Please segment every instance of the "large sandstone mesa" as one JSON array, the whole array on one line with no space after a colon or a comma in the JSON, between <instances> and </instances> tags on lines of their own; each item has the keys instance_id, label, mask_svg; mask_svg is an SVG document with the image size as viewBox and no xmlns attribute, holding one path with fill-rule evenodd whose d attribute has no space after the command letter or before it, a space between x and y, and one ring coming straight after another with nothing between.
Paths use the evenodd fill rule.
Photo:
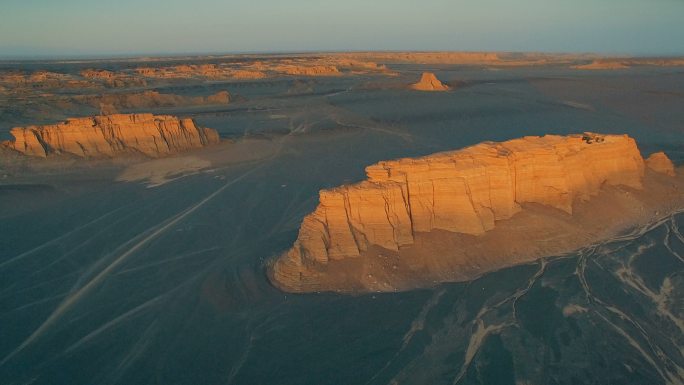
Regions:
<instances>
[{"instance_id":1,"label":"large sandstone mesa","mask_svg":"<svg viewBox=\"0 0 684 385\"><path fill-rule=\"evenodd\" d=\"M218 133L212 129L196 127L192 119L180 119L173 116L145 114L119 114L81 118L74 118L58 124L12 128L11 133L15 139L1 144L29 156L45 157L55 154L69 154L86 158L114 157L126 153L141 153L150 157L158 157L202 147L219 142Z\"/></svg>"},{"instance_id":2,"label":"large sandstone mesa","mask_svg":"<svg viewBox=\"0 0 684 385\"><path fill-rule=\"evenodd\" d=\"M419 158L384 161L366 168L368 180L320 192L320 204L312 214L304 217L295 245L269 267L269 275L274 284L286 291L393 291L425 286L442 281L470 280L484 272L572 250L619 231L639 218L650 206L640 200L642 196L633 192L644 191L645 164L634 140L627 136L571 135L571 136L526 137L501 143L487 142L457 151L440 153ZM657 187L657 195L662 200L682 198L681 190L671 193L672 183ZM662 167L664 153L650 162L658 172L670 173L670 168ZM672 178L648 170L649 179ZM658 194L670 194L667 199Z\"/></svg>"},{"instance_id":3,"label":"large sandstone mesa","mask_svg":"<svg viewBox=\"0 0 684 385\"><path fill-rule=\"evenodd\" d=\"M428 72L424 72L418 82L411 85L411 89L422 91L446 91L450 90L450 87L444 84L432 73Z\"/></svg>"}]
</instances>

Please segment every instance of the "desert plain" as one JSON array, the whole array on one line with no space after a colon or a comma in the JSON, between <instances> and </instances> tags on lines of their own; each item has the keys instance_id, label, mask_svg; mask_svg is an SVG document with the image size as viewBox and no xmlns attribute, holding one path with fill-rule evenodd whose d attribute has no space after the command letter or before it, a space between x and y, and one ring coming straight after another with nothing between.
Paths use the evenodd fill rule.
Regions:
<instances>
[{"instance_id":1,"label":"desert plain","mask_svg":"<svg viewBox=\"0 0 684 385\"><path fill-rule=\"evenodd\" d=\"M0 377L2 383L62 384L235 383L411 383L458 384L589 383L678 384L684 382L684 307L684 216L681 203L684 154L684 61L680 58L602 57L596 55L426 52L336 53L2 62L0 68ZM273 269L298 240L303 221L319 207L319 192L354 186L369 178L366 167L397 159L420 158L477 145L547 135L576 139L573 146L604 146L605 142L588 144L584 138L629 138L633 143L609 157L610 166L627 154L634 160L662 153L628 174L656 188L640 190L633 180L620 179L572 210L575 200L533 201L501 222L495 212L485 230L463 230L469 236L457 239L441 237L452 223L415 236L415 245L401 257L433 260L422 277L405 273L412 263L395 263L390 249L371 245L374 257L388 269L362 271L363 285L288 287L274 280ZM490 267L459 274L452 263L438 269L444 250L470 250L471 256L486 255ZM615 227L616 218L635 206L627 195L648 201ZM563 236L581 229L593 235L564 242ZM522 237L550 245L529 250ZM503 238L517 249L477 246L501 244Z\"/></svg>"}]
</instances>

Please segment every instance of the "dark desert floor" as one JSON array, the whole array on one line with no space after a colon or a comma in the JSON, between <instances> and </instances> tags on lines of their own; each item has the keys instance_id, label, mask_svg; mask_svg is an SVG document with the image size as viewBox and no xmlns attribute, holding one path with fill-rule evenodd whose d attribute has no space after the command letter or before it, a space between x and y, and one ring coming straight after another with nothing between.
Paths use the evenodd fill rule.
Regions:
<instances>
[{"instance_id":1,"label":"dark desert floor","mask_svg":"<svg viewBox=\"0 0 684 385\"><path fill-rule=\"evenodd\" d=\"M352 296L329 294L291 295L273 288L265 275L266 263L293 245L301 219L316 206L318 190L364 179L364 167L384 159L424 155L489 140L501 141L526 135L592 132L628 134L636 139L644 155L663 150L679 166L684 160L684 68L643 67L595 72L572 69L566 66L508 67L390 64L396 75L368 73L351 76L282 77L235 81L180 81L149 85L159 92L202 97L227 89L234 98L227 106L159 106L145 111L191 117L200 125L218 130L224 144L141 165L140 160L78 161L67 158L30 162L6 153L0 164L0 384L464 384L680 384L684 380L684 213L663 213L659 222L561 258L552 258L491 273L476 280L401 293ZM41 96L30 96L28 102L6 101L0 108L0 139L8 139L10 127L63 120L53 102L45 102L44 116L27 114ZM455 88L448 92L426 93L404 89L428 69ZM48 70L79 71L76 64L47 63ZM90 115L94 111L76 106L69 116ZM34 68L38 63L16 63L3 66Z\"/></svg>"}]
</instances>

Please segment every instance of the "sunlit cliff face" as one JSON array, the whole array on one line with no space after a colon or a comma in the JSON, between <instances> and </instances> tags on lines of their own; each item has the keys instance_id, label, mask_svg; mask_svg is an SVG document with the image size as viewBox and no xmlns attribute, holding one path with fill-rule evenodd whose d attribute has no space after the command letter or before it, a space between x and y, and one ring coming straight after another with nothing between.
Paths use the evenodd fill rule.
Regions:
<instances>
[{"instance_id":1,"label":"sunlit cliff face","mask_svg":"<svg viewBox=\"0 0 684 385\"><path fill-rule=\"evenodd\" d=\"M372 272L367 277L357 276L348 282L334 282L335 269L346 269L334 261L360 261L378 254L398 256L399 261L409 249L414 259L421 251L420 235L442 231L446 238L460 234L473 243L476 238L466 236L482 236L523 211L523 205L536 204L562 211L571 220L576 205L589 201L612 186L620 186L635 190L643 190L644 162L634 140L626 136L585 134L565 137L559 136L529 137L501 143L485 143L454 152L440 153L421 158L381 162L366 169L368 180L358 184L321 191L319 208L304 219L295 246L273 266L273 279L283 287L294 291L341 290L361 290L376 269L365 267ZM517 260L513 256L499 255L501 262L492 264L482 261L478 269L457 267L482 252L482 257L492 255L490 241L483 241L482 251L471 251L467 257L453 250L430 247L429 255L437 254L436 261L429 261L422 269L440 269L432 263L441 264L443 271L438 279L431 273L418 269L413 274L412 283L402 287L401 279L389 279L384 288L390 291L422 282L457 280L511 263L505 259ZM531 234L508 245L511 250L528 250L528 259L540 256L535 251L554 228L550 213L543 227L543 217L515 222L518 228L529 228ZM571 246L580 247L590 238L600 239L587 233L580 227L591 228L592 224L579 222L565 237L577 236L574 242L558 242L556 247L546 248L547 253L566 253ZM597 223L611 220L616 223L639 221L637 213L606 213L605 210L582 220ZM672 164L663 153L657 153L645 162L652 170L668 175L674 175ZM682 198L675 193L663 203L679 202ZM635 200L634 205L645 205L646 196ZM407 260L405 264L422 265L418 260ZM370 291L381 290L382 284L376 283Z\"/></svg>"},{"instance_id":2,"label":"sunlit cliff face","mask_svg":"<svg viewBox=\"0 0 684 385\"><path fill-rule=\"evenodd\" d=\"M60 124L12 129L13 141L3 142L3 145L26 155L44 157L54 154L68 154L86 158L111 157L128 152L137 152L152 157L156 157L181 152L189 149L202 147L220 141L216 130L196 127L192 119L181 119L171 116L157 116L149 114L112 115L70 119Z\"/></svg>"}]
</instances>

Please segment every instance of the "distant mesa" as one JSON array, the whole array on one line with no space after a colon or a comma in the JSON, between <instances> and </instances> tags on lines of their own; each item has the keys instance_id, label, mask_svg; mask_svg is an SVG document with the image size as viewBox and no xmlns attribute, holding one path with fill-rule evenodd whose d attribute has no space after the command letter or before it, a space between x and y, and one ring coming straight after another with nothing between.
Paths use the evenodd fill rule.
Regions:
<instances>
[{"instance_id":1,"label":"distant mesa","mask_svg":"<svg viewBox=\"0 0 684 385\"><path fill-rule=\"evenodd\" d=\"M80 75L84 78L91 81L98 81L103 83L107 87L115 88L132 87L140 87L148 85L145 79L134 77L129 74L125 74L102 69L85 69L80 72Z\"/></svg>"},{"instance_id":2,"label":"distant mesa","mask_svg":"<svg viewBox=\"0 0 684 385\"><path fill-rule=\"evenodd\" d=\"M219 142L218 133L213 129L197 127L191 119L180 119L174 116L146 114L116 114L112 115L68 119L64 122L52 125L21 127L11 129L14 140L2 142L2 146L7 147L28 156L45 157L62 154L86 158L109 158L127 154L141 154L154 158L203 147Z\"/></svg>"},{"instance_id":3,"label":"distant mesa","mask_svg":"<svg viewBox=\"0 0 684 385\"><path fill-rule=\"evenodd\" d=\"M419 82L412 84L410 88L414 90L423 91L447 91L451 89L450 87L442 83L433 73L429 72L424 72L421 77Z\"/></svg>"},{"instance_id":4,"label":"distant mesa","mask_svg":"<svg viewBox=\"0 0 684 385\"><path fill-rule=\"evenodd\" d=\"M218 80L244 80L270 78L287 76L308 77L321 77L377 73L385 75L395 74L385 66L372 62L356 60L343 55L333 55L313 56L309 57L305 56L288 58L273 58L266 60L247 61L236 63L202 64L187 64L172 66L151 67L147 66L135 68L133 73L146 78L169 79L188 79L192 78Z\"/></svg>"},{"instance_id":5,"label":"distant mesa","mask_svg":"<svg viewBox=\"0 0 684 385\"><path fill-rule=\"evenodd\" d=\"M488 52L459 52L438 51L434 52L372 52L349 54L348 55L358 58L377 61L403 63L436 64L454 64L487 65L494 64L505 63L509 60L498 53Z\"/></svg>"},{"instance_id":6,"label":"distant mesa","mask_svg":"<svg viewBox=\"0 0 684 385\"><path fill-rule=\"evenodd\" d=\"M439 282L468 280L490 271L548 256L562 254L615 235L640 223L651 220L655 212L672 212L674 206L684 208L683 179L669 176L675 174L665 154L657 153L645 163L634 140L628 136L586 134L565 136L526 137L501 143L487 142L456 151L439 153L423 157L384 161L366 168L367 181L320 191L320 203L315 211L304 218L295 245L269 267L269 277L278 288L292 292L336 291L345 292L394 291L434 285Z\"/></svg>"},{"instance_id":7,"label":"distant mesa","mask_svg":"<svg viewBox=\"0 0 684 385\"><path fill-rule=\"evenodd\" d=\"M629 69L630 67L629 65L621 61L615 60L596 60L588 64L576 65L571 68L586 70L606 70L625 69Z\"/></svg>"},{"instance_id":8,"label":"distant mesa","mask_svg":"<svg viewBox=\"0 0 684 385\"><path fill-rule=\"evenodd\" d=\"M85 78L90 79L112 80L115 79L116 75L114 72L108 70L92 69L81 70L80 74Z\"/></svg>"},{"instance_id":9,"label":"distant mesa","mask_svg":"<svg viewBox=\"0 0 684 385\"><path fill-rule=\"evenodd\" d=\"M258 71L242 71L236 72L232 67L224 67L214 64L203 64L199 65L191 64L186 64L182 65L165 67L140 67L135 69L136 74L149 78L176 79L199 78L213 79L217 80L222 79L259 79L264 77L264 74Z\"/></svg>"},{"instance_id":10,"label":"distant mesa","mask_svg":"<svg viewBox=\"0 0 684 385\"><path fill-rule=\"evenodd\" d=\"M100 108L104 115L112 114L122 110L147 109L163 107L194 106L213 105L223 105L231 103L231 94L227 91L221 91L209 96L185 96L173 94L164 94L151 90L135 93L112 93L100 95L89 95L78 98L93 106Z\"/></svg>"},{"instance_id":11,"label":"distant mesa","mask_svg":"<svg viewBox=\"0 0 684 385\"><path fill-rule=\"evenodd\" d=\"M20 71L0 71L0 83L11 89L32 89L30 90L58 88L63 89L88 88L93 86L88 80L77 78L68 74L41 70L28 73Z\"/></svg>"},{"instance_id":12,"label":"distant mesa","mask_svg":"<svg viewBox=\"0 0 684 385\"><path fill-rule=\"evenodd\" d=\"M130 92L87 93L72 95L64 95L44 93L35 99L29 99L22 113L27 117L33 115L50 116L52 109L59 118L72 114L89 114L110 115L122 113L154 112L164 108L188 108L206 106L223 106L232 102L233 96L227 91L220 91L214 94L203 96L190 96L160 92L153 90Z\"/></svg>"},{"instance_id":13,"label":"distant mesa","mask_svg":"<svg viewBox=\"0 0 684 385\"><path fill-rule=\"evenodd\" d=\"M385 63L410 63L434 65L455 65L495 67L536 66L554 64L565 64L574 61L578 58L584 58L582 56L563 54L520 53L492 52L462 52L436 51L434 52L370 52L349 54L358 59L368 60Z\"/></svg>"},{"instance_id":14,"label":"distant mesa","mask_svg":"<svg viewBox=\"0 0 684 385\"><path fill-rule=\"evenodd\" d=\"M610 58L598 59L586 64L580 64L572 66L572 68L584 70L611 70L628 69L634 67L675 67L684 66L684 59L679 57L665 58L640 58L626 57L624 58Z\"/></svg>"},{"instance_id":15,"label":"distant mesa","mask_svg":"<svg viewBox=\"0 0 684 385\"><path fill-rule=\"evenodd\" d=\"M238 80L254 80L266 78L268 76L264 73L259 71L249 70L233 70L230 74L230 78Z\"/></svg>"},{"instance_id":16,"label":"distant mesa","mask_svg":"<svg viewBox=\"0 0 684 385\"><path fill-rule=\"evenodd\" d=\"M315 65L311 66L291 65L281 65L283 66L278 66L272 69L275 71L283 74L295 76L337 76L341 75L341 71L336 66L332 65Z\"/></svg>"}]
</instances>

